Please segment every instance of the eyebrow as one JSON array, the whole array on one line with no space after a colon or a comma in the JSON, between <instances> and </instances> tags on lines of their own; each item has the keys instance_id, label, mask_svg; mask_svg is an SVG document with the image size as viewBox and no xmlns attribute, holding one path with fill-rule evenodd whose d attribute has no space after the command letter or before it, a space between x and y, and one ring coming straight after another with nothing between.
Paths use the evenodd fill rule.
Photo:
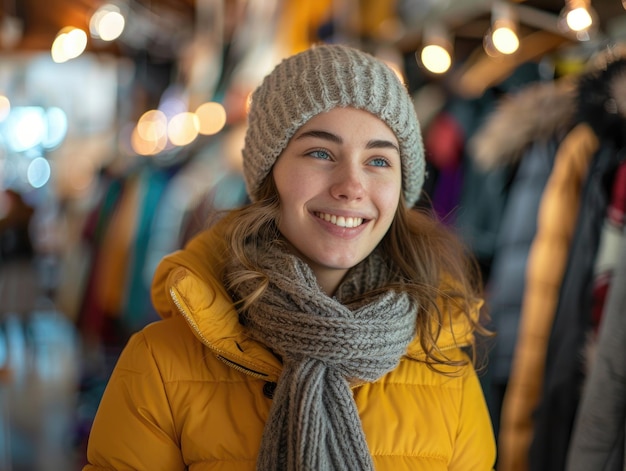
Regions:
<instances>
[{"instance_id":1,"label":"eyebrow","mask_svg":"<svg viewBox=\"0 0 626 471\"><path fill-rule=\"evenodd\" d=\"M310 130L302 133L296 136L296 140L308 138L318 138L330 141L334 143L340 144L344 143L341 137L332 133L326 131L318 130Z\"/></svg>"},{"instance_id":2,"label":"eyebrow","mask_svg":"<svg viewBox=\"0 0 626 471\"><path fill-rule=\"evenodd\" d=\"M366 148L368 149L385 148L390 148L396 150L399 154L400 152L398 146L391 142L392 141L382 140L372 140L367 142Z\"/></svg>"},{"instance_id":3,"label":"eyebrow","mask_svg":"<svg viewBox=\"0 0 626 471\"><path fill-rule=\"evenodd\" d=\"M334 143L341 144L343 143L343 139L338 135L322 130L310 130L301 133L294 138L297 140L308 138L320 138ZM377 149L388 148L396 150L399 154L399 148L397 145L390 141L382 139L375 139L367 142L366 149Z\"/></svg>"}]
</instances>

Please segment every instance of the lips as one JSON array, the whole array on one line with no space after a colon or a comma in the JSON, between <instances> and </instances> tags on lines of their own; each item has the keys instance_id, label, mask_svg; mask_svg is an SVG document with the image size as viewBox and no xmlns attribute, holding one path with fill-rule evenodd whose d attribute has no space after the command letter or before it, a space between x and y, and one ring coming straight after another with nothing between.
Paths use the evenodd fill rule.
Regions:
<instances>
[{"instance_id":1,"label":"lips","mask_svg":"<svg viewBox=\"0 0 626 471\"><path fill-rule=\"evenodd\" d=\"M338 216L326 213L316 212L315 215L321 219L326 221L339 227L350 228L357 227L363 223L363 218L357 217L350 217Z\"/></svg>"}]
</instances>

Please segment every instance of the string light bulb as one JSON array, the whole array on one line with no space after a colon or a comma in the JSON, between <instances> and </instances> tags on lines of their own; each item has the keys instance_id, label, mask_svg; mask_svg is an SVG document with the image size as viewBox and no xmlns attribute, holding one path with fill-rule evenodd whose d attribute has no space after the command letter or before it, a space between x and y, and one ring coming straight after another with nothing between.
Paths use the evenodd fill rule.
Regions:
<instances>
[{"instance_id":1,"label":"string light bulb","mask_svg":"<svg viewBox=\"0 0 626 471\"><path fill-rule=\"evenodd\" d=\"M515 53L519 48L520 42L517 33L517 21L511 6L503 2L497 1L492 5L491 26L485 34L483 46L486 52L490 55L494 56L500 54L509 55Z\"/></svg>"},{"instance_id":2,"label":"string light bulb","mask_svg":"<svg viewBox=\"0 0 626 471\"><path fill-rule=\"evenodd\" d=\"M582 41L586 41L590 39L590 34L594 32L597 28L598 20L597 14L591 6L590 0L566 0L565 6L561 11L559 17L559 25L563 31L574 33L578 40Z\"/></svg>"},{"instance_id":3,"label":"string light bulb","mask_svg":"<svg viewBox=\"0 0 626 471\"><path fill-rule=\"evenodd\" d=\"M432 25L424 28L423 35L423 41L424 45L420 51L416 52L416 58L418 63L432 73L437 74L442 74L448 71L452 63L452 42L449 34L442 25Z\"/></svg>"}]
</instances>

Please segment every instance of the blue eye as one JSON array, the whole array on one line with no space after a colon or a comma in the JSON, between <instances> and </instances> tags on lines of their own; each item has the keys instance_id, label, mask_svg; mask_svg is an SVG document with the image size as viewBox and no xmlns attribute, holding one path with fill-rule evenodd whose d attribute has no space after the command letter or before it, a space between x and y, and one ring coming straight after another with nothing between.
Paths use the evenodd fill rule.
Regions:
<instances>
[{"instance_id":1,"label":"blue eye","mask_svg":"<svg viewBox=\"0 0 626 471\"><path fill-rule=\"evenodd\" d=\"M374 166L381 167L387 167L389 166L389 162L386 159L382 158L375 158L370 161L370 164Z\"/></svg>"},{"instance_id":2,"label":"blue eye","mask_svg":"<svg viewBox=\"0 0 626 471\"><path fill-rule=\"evenodd\" d=\"M328 160L331 158L329 153L323 150L315 150L309 153L309 155L319 159Z\"/></svg>"}]
</instances>

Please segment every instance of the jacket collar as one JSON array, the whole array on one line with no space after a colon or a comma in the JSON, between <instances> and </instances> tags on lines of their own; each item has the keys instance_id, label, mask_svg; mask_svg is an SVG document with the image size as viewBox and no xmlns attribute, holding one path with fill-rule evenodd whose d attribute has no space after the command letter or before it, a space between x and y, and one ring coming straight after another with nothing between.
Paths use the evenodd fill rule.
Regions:
<instances>
[{"instance_id":1,"label":"jacket collar","mask_svg":"<svg viewBox=\"0 0 626 471\"><path fill-rule=\"evenodd\" d=\"M276 381L282 369L279 359L264 345L248 336L239 321L238 315L231 299L219 278L218 271L223 261L223 254L227 251L219 226L214 229L203 232L190 241L184 249L173 253L162 260L156 270L152 286L152 299L156 310L163 319L175 315L182 315L198 339L209 348L223 361L235 368L250 375L272 381Z\"/></svg>"},{"instance_id":2,"label":"jacket collar","mask_svg":"<svg viewBox=\"0 0 626 471\"><path fill-rule=\"evenodd\" d=\"M281 361L263 344L249 337L240 323L236 310L218 275L218 270L223 261L223 254L228 253L218 224L216 228L203 232L190 241L185 248L165 257L158 266L152 283L152 301L162 319L181 314L185 318L196 337L216 354L220 359L236 369L267 381L276 381L282 369ZM443 352L450 348L469 345L473 335L469 324L459 311L441 301L438 306L443 314L437 346ZM426 356L418 338L412 341L407 350L407 357L423 360ZM480 303L476 304L473 314L477 317Z\"/></svg>"}]
</instances>

